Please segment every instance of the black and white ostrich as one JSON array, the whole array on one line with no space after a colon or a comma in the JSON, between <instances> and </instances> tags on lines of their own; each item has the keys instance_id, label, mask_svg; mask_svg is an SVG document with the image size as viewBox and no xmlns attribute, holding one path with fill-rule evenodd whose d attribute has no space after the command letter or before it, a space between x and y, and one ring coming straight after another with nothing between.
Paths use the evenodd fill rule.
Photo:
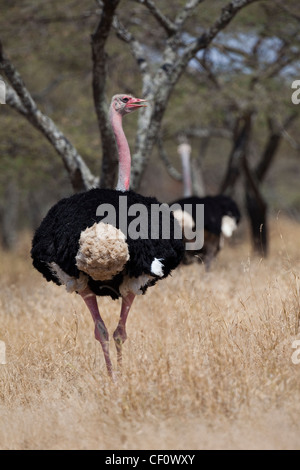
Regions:
<instances>
[{"instance_id":1,"label":"black and white ostrich","mask_svg":"<svg viewBox=\"0 0 300 470\"><path fill-rule=\"evenodd\" d=\"M153 285L159 280L167 277L174 268L181 262L184 252L184 242L180 239L176 239L174 233L177 222L170 214L170 238L164 239L159 226L155 228L158 235L155 239L131 236L120 229L120 220L129 224L135 219L130 209L142 205L147 211L148 234L151 234L151 208L159 204L155 198L142 196L129 190L130 181L131 159L129 146L121 124L123 116L141 107L146 105L144 100L121 94L113 96L110 107L110 121L115 135L119 156L119 178L116 190L96 188L61 200L52 207L37 230L33 239L31 252L34 267L49 281L65 286L68 292L76 292L82 297L90 311L95 325L95 337L101 344L109 376L113 376L113 370L109 352L109 337L107 329L99 313L96 296L109 296L113 299L122 298L121 314L118 325L113 335L117 351L118 366L122 361L122 345L126 339L126 320L135 295L144 294L149 286ZM116 217L114 224L104 223L106 212L99 215L99 207L114 207ZM121 213L121 207L127 207L127 214Z\"/></svg>"},{"instance_id":2,"label":"black and white ostrich","mask_svg":"<svg viewBox=\"0 0 300 470\"><path fill-rule=\"evenodd\" d=\"M178 220L184 231L184 227L193 228L195 225L197 204L204 204L204 245L200 250L187 252L185 253L184 262L188 264L196 257L205 264L206 269L209 270L211 263L224 244L224 238L230 238L240 222L241 215L238 207L234 200L228 196L222 195L199 197L192 195L192 183L190 163L191 146L187 143L183 143L177 148L181 158L183 177L183 198L173 202L172 204L178 204L182 209L174 212L174 215ZM186 211L189 206L191 211Z\"/></svg>"}]
</instances>

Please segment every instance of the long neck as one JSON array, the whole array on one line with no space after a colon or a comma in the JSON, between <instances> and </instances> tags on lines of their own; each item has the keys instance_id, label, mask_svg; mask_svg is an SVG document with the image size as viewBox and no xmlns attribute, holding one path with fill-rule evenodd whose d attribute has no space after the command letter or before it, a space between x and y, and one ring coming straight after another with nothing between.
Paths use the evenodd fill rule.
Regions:
<instances>
[{"instance_id":1,"label":"long neck","mask_svg":"<svg viewBox=\"0 0 300 470\"><path fill-rule=\"evenodd\" d=\"M190 165L190 155L188 151L181 151L180 155L181 155L182 166L183 176L183 184L184 188L183 195L184 197L188 197L192 196L192 183Z\"/></svg>"},{"instance_id":2,"label":"long neck","mask_svg":"<svg viewBox=\"0 0 300 470\"><path fill-rule=\"evenodd\" d=\"M130 150L122 125L122 116L111 107L110 112L110 120L112 127L116 140L118 150L119 160L119 166L118 181L116 189L118 190L125 191L129 190L130 184L131 160Z\"/></svg>"}]
</instances>

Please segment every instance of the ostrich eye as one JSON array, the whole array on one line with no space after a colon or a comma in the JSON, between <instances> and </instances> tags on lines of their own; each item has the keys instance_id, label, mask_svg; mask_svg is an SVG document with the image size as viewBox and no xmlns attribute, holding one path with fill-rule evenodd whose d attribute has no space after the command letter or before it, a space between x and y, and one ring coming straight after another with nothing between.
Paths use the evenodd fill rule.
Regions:
<instances>
[{"instance_id":1,"label":"ostrich eye","mask_svg":"<svg viewBox=\"0 0 300 470\"><path fill-rule=\"evenodd\" d=\"M129 100L129 98L125 97L123 99L122 97L122 102L125 103L127 103Z\"/></svg>"}]
</instances>

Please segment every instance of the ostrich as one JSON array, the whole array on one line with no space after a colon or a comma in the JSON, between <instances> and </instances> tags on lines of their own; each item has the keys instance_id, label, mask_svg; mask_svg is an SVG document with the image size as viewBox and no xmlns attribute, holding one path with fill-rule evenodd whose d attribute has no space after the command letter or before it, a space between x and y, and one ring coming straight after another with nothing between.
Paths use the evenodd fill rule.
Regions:
<instances>
[{"instance_id":1,"label":"ostrich","mask_svg":"<svg viewBox=\"0 0 300 470\"><path fill-rule=\"evenodd\" d=\"M155 198L143 196L129 190L131 163L130 149L122 125L122 118L129 113L146 105L145 100L126 95L118 94L112 98L109 112L110 122L115 136L119 158L119 176L116 190L95 188L63 199L51 208L34 235L31 253L34 267L43 274L47 281L52 281L58 285L64 285L68 292L75 292L81 296L91 313L95 327L95 338L100 342L109 376L114 378L113 369L109 351L109 334L99 311L96 296L109 296L113 299L122 298L121 312L118 325L113 335L117 353L118 368L122 366L122 346L127 337L125 328L129 311L136 295L145 293L148 287L153 285L159 280L167 277L180 263L184 254L184 243L174 235L177 222L169 210L170 235L168 239L162 236L160 225L157 237L138 237L129 235L129 225L135 220L132 214L136 208L145 209L147 214L143 221L151 234L151 209L159 204ZM105 221L109 208L115 212L115 220ZM120 227L127 223L128 233L123 233Z\"/></svg>"},{"instance_id":2,"label":"ostrich","mask_svg":"<svg viewBox=\"0 0 300 470\"><path fill-rule=\"evenodd\" d=\"M182 227L184 232L185 227L193 228L195 224L196 212L196 204L204 204L204 244L201 250L186 252L184 258L186 264L191 263L195 254L199 260L205 264L206 270L209 270L212 261L225 243L223 237L230 238L236 229L241 217L239 209L237 205L230 197L223 195L200 197L192 196L192 183L190 163L191 146L187 143L183 143L178 146L178 152L181 158L183 177L183 198L171 203L180 205L182 209L174 210L174 215ZM187 205L191 207L191 212L186 212Z\"/></svg>"}]
</instances>

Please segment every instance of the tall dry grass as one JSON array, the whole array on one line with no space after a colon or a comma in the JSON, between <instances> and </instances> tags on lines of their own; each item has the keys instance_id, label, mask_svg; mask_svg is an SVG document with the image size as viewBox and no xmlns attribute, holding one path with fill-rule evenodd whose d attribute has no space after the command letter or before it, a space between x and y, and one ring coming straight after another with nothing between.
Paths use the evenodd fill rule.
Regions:
<instances>
[{"instance_id":1,"label":"tall dry grass","mask_svg":"<svg viewBox=\"0 0 300 470\"><path fill-rule=\"evenodd\" d=\"M300 299L300 225L283 219L272 224L272 252L268 260L259 260L250 256L249 244L245 242L234 247L226 246L209 275L198 265L180 267L171 277L148 290L147 294L136 299L128 320L128 339L124 346L123 376L113 385L107 377L101 349L93 337L93 324L88 311L79 296L67 294L64 289L47 283L31 266L28 254L30 240L24 239L16 254L1 253L0 276L0 339L7 345L7 365L0 365L0 449L250 449L277 449L300 448L300 366L292 363L293 341L299 337ZM105 298L98 301L111 336L118 321L120 304ZM114 363L116 358L112 340L111 350Z\"/></svg>"}]
</instances>

